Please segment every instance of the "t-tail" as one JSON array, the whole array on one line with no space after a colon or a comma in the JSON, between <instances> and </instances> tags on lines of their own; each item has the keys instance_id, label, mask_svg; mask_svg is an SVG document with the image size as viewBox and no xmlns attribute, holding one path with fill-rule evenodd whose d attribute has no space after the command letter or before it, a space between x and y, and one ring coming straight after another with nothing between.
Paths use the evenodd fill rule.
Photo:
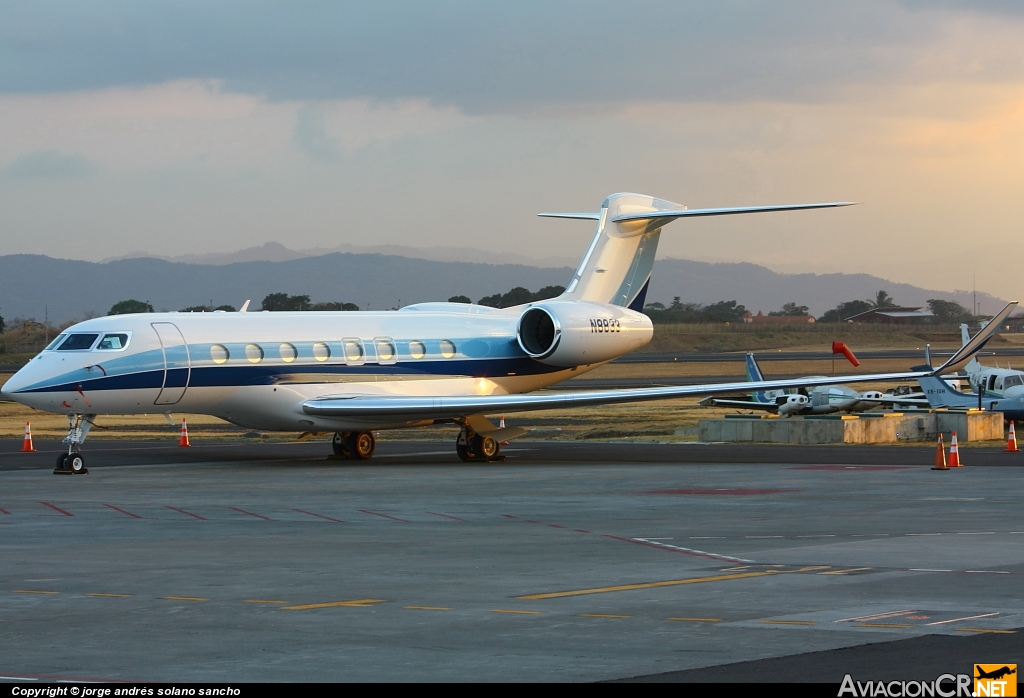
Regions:
<instances>
[{"instance_id":1,"label":"t-tail","mask_svg":"<svg viewBox=\"0 0 1024 698\"><path fill-rule=\"evenodd\" d=\"M662 227L679 218L835 207L850 205L846 202L709 209L688 209L684 206L670 201L633 193L617 193L606 198L598 212L569 213L543 213L539 216L598 221L595 236L562 297L566 299L584 300L621 306L642 312L645 302Z\"/></svg>"}]
</instances>

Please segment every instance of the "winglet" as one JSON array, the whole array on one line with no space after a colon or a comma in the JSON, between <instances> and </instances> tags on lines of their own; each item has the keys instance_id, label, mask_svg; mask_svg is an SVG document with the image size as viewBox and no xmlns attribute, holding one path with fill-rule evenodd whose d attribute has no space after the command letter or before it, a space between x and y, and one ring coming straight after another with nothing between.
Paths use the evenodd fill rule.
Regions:
<instances>
[{"instance_id":1,"label":"winglet","mask_svg":"<svg viewBox=\"0 0 1024 698\"><path fill-rule=\"evenodd\" d=\"M968 363L973 356L998 332L1003 322L1015 308L1017 301L1011 301L981 330L946 362L932 373L934 375L955 372Z\"/></svg>"},{"instance_id":2,"label":"winglet","mask_svg":"<svg viewBox=\"0 0 1024 698\"><path fill-rule=\"evenodd\" d=\"M251 301L252 300L246 300L244 304L241 307L239 311L241 313L246 313L248 308Z\"/></svg>"}]
</instances>

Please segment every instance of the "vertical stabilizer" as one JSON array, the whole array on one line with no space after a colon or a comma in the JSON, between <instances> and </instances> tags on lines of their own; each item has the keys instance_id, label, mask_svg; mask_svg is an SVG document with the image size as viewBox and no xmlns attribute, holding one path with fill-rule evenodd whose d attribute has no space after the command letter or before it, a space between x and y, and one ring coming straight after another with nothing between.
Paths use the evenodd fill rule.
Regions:
<instances>
[{"instance_id":1,"label":"vertical stabilizer","mask_svg":"<svg viewBox=\"0 0 1024 698\"><path fill-rule=\"evenodd\" d=\"M971 374L982 371L982 367L978 361L975 354L964 368L968 374ZM962 344L965 345L969 342L971 338L968 326L966 323L962 323L961 326Z\"/></svg>"},{"instance_id":2,"label":"vertical stabilizer","mask_svg":"<svg viewBox=\"0 0 1024 698\"><path fill-rule=\"evenodd\" d=\"M608 197L602 205L594 238L564 294L565 298L607 303L642 311L661 234L661 226L651 229L648 221L626 221L615 223L612 219L625 214L683 210L684 206L664 200L638 194L620 193Z\"/></svg>"}]
</instances>

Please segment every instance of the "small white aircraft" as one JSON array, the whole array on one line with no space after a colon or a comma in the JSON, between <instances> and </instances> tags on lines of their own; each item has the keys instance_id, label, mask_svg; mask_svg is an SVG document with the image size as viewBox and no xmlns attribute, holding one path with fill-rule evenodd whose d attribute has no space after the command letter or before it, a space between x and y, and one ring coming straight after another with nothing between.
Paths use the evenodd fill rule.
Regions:
<instances>
[{"instance_id":1,"label":"small white aircraft","mask_svg":"<svg viewBox=\"0 0 1024 698\"><path fill-rule=\"evenodd\" d=\"M1024 371L1007 368L992 367L981 365L976 356L965 366L965 371L968 377L971 389L976 393L982 394L991 399L1018 398L1024 395ZM971 340L968 324L961 324L962 341L965 345Z\"/></svg>"},{"instance_id":2,"label":"small white aircraft","mask_svg":"<svg viewBox=\"0 0 1024 698\"><path fill-rule=\"evenodd\" d=\"M566 291L558 298L505 309L454 303L424 303L388 312L161 313L110 316L88 320L68 328L3 386L3 396L38 409L68 415L67 453L58 458L57 469L81 472L85 463L80 449L97 415L179 412L209 414L250 429L334 434L334 454L363 460L373 455L376 430L448 423L461 426L455 449L462 460L494 460L501 442L525 433L523 429L496 427L485 415L704 395L872 381L905 380L957 370L993 334L1014 304L943 366L925 371L692 386L586 391L533 392L590 370L647 344L654 334L651 320L641 313L662 227L675 220L695 217L837 207L846 202L691 210L671 202L634 193L608 196L598 212L540 215L597 221L597 231Z\"/></svg>"},{"instance_id":3,"label":"small white aircraft","mask_svg":"<svg viewBox=\"0 0 1024 698\"><path fill-rule=\"evenodd\" d=\"M786 417L798 415L817 415L841 412L862 412L896 401L875 390L860 392L844 385L817 385L809 389L803 388L783 390L762 390L753 392L746 398L708 397L701 401L702 406L732 407L747 410L760 410ZM764 378L753 354L749 351L746 355L746 376L749 381L757 383L764 382ZM817 380L823 376L808 376L807 380Z\"/></svg>"}]
</instances>

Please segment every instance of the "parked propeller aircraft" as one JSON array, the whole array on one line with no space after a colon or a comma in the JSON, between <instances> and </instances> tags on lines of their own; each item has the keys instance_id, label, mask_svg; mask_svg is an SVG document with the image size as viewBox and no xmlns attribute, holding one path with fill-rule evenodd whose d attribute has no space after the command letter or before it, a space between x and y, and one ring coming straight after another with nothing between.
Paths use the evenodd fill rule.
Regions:
<instances>
[{"instance_id":1,"label":"parked propeller aircraft","mask_svg":"<svg viewBox=\"0 0 1024 698\"><path fill-rule=\"evenodd\" d=\"M423 303L388 312L163 313L110 316L88 320L67 329L5 384L2 395L35 408L69 416L68 453L58 460L58 468L79 471L85 466L81 446L98 415L163 412L202 413L253 429L334 434L334 453L364 460L375 452L375 430L447 423L461 426L455 449L463 460L491 460L498 455L499 443L526 432L522 429L497 427L484 415L739 392L918 378L956 370L999 329L998 320L938 369L897 373L617 390L535 392L544 387L577 376L648 343L654 334L651 320L641 313L662 227L684 218L846 206L845 202L691 210L672 202L636 194L609 195L597 212L540 215L597 221L597 231L569 285L559 298L503 309L455 303ZM998 317L1000 321L1013 309L1010 303Z\"/></svg>"},{"instance_id":2,"label":"parked propeller aircraft","mask_svg":"<svg viewBox=\"0 0 1024 698\"><path fill-rule=\"evenodd\" d=\"M1008 368L990 367L981 365L975 355L965 367L971 388L976 393L984 393L986 397L997 399L1019 397L1024 394L1024 371ZM962 342L966 345L971 339L967 324L961 324Z\"/></svg>"},{"instance_id":3,"label":"parked propeller aircraft","mask_svg":"<svg viewBox=\"0 0 1024 698\"><path fill-rule=\"evenodd\" d=\"M704 406L734 407L741 409L766 411L784 417L808 414L827 414L839 412L862 412L895 401L877 390L859 392L844 385L817 385L808 389L804 387L778 390L761 390L751 393L747 399L711 397L706 398L699 403ZM747 352L746 357L746 376L748 381L756 383L765 382L753 353ZM808 380L819 379L823 376L807 376Z\"/></svg>"}]
</instances>

